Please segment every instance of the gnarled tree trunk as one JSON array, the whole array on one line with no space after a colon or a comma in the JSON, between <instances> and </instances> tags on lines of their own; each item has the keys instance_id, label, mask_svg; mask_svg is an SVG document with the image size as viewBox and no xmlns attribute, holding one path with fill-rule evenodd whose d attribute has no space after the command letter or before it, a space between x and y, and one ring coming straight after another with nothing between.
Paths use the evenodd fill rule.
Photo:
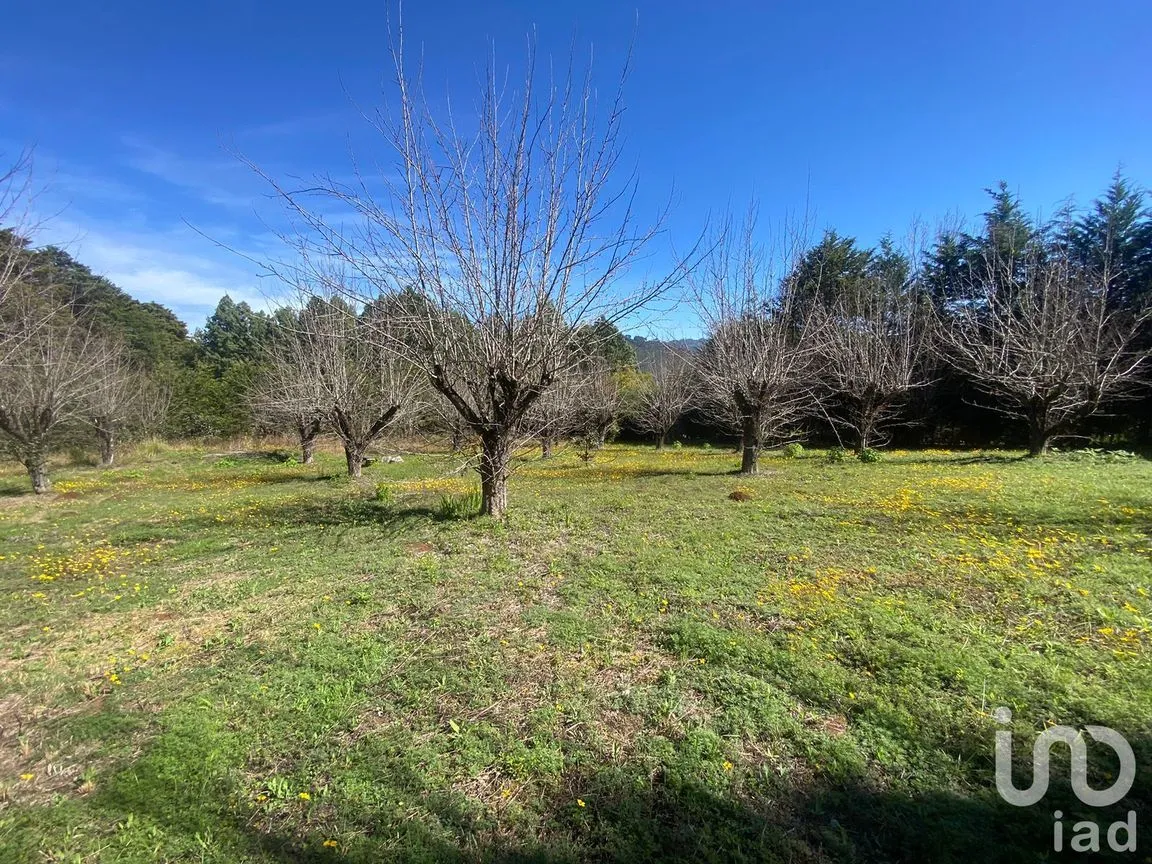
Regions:
<instances>
[{"instance_id":1,"label":"gnarled tree trunk","mask_svg":"<svg viewBox=\"0 0 1152 864\"><path fill-rule=\"evenodd\" d=\"M29 475L35 494L42 494L51 491L51 482L47 470L46 458L41 454L37 453L28 457L24 463Z\"/></svg>"},{"instance_id":2,"label":"gnarled tree trunk","mask_svg":"<svg viewBox=\"0 0 1152 864\"><path fill-rule=\"evenodd\" d=\"M737 400L741 412L742 452L742 459L740 473L746 475L753 475L758 473L758 458L761 445L760 428L760 416L756 405L745 399L738 396Z\"/></svg>"},{"instance_id":3,"label":"gnarled tree trunk","mask_svg":"<svg viewBox=\"0 0 1152 864\"><path fill-rule=\"evenodd\" d=\"M1029 405L1028 420L1028 456L1033 457L1044 455L1048 452L1051 439L1057 430L1050 421L1050 413L1048 404L1041 396L1035 396Z\"/></svg>"},{"instance_id":4,"label":"gnarled tree trunk","mask_svg":"<svg viewBox=\"0 0 1152 864\"><path fill-rule=\"evenodd\" d=\"M364 451L352 445L345 443L344 447L348 475L354 478L360 478L362 475L362 471L364 463Z\"/></svg>"},{"instance_id":5,"label":"gnarled tree trunk","mask_svg":"<svg viewBox=\"0 0 1152 864\"><path fill-rule=\"evenodd\" d=\"M335 406L332 413L333 422L344 446L348 473L353 478L361 477L367 450L379 437L392 421L400 409L400 405L394 405L377 418L366 431L360 431L346 412L339 406Z\"/></svg>"},{"instance_id":6,"label":"gnarled tree trunk","mask_svg":"<svg viewBox=\"0 0 1152 864\"><path fill-rule=\"evenodd\" d=\"M550 458L553 454L553 448L554 444L552 436L549 434L545 434L540 438L541 448L541 458L545 459Z\"/></svg>"},{"instance_id":7,"label":"gnarled tree trunk","mask_svg":"<svg viewBox=\"0 0 1152 864\"><path fill-rule=\"evenodd\" d=\"M873 405L866 400L861 400L857 407L855 430L856 434L855 449L858 454L862 453L868 446L875 423L875 413Z\"/></svg>"},{"instance_id":8,"label":"gnarled tree trunk","mask_svg":"<svg viewBox=\"0 0 1152 864\"><path fill-rule=\"evenodd\" d=\"M109 424L99 422L96 426L96 430L100 448L100 467L110 467L114 464L115 456L115 433L113 427Z\"/></svg>"},{"instance_id":9,"label":"gnarled tree trunk","mask_svg":"<svg viewBox=\"0 0 1152 864\"><path fill-rule=\"evenodd\" d=\"M488 432L481 436L482 448L479 469L482 495L481 514L500 519L505 513L507 506L507 483L511 458L511 444L508 436L498 433Z\"/></svg>"},{"instance_id":10,"label":"gnarled tree trunk","mask_svg":"<svg viewBox=\"0 0 1152 864\"><path fill-rule=\"evenodd\" d=\"M1045 455L1048 451L1052 435L1049 430L1040 425L1030 424L1028 443L1028 456L1034 457Z\"/></svg>"},{"instance_id":11,"label":"gnarled tree trunk","mask_svg":"<svg viewBox=\"0 0 1152 864\"><path fill-rule=\"evenodd\" d=\"M300 443L302 464L313 464L315 443L321 428L321 422L320 418L308 420L301 416L297 416L297 429Z\"/></svg>"}]
</instances>

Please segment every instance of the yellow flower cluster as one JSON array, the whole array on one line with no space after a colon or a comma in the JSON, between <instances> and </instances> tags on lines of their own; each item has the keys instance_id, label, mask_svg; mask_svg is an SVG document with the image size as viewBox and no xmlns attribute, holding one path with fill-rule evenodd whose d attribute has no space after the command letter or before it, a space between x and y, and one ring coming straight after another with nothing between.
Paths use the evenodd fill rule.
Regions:
<instances>
[{"instance_id":1,"label":"yellow flower cluster","mask_svg":"<svg viewBox=\"0 0 1152 864\"><path fill-rule=\"evenodd\" d=\"M462 493L474 488L475 484L471 478L459 477L440 477L423 479L403 480L390 484L396 491L404 493L422 493L443 494Z\"/></svg>"},{"instance_id":2,"label":"yellow flower cluster","mask_svg":"<svg viewBox=\"0 0 1152 864\"><path fill-rule=\"evenodd\" d=\"M963 476L936 476L928 478L924 485L931 488L964 493L986 493L1000 491L1002 484L995 478L989 475L965 475Z\"/></svg>"},{"instance_id":3,"label":"yellow flower cluster","mask_svg":"<svg viewBox=\"0 0 1152 864\"><path fill-rule=\"evenodd\" d=\"M81 493L106 489L108 484L102 480L94 478L90 479L53 481L53 489L58 493Z\"/></svg>"},{"instance_id":4,"label":"yellow flower cluster","mask_svg":"<svg viewBox=\"0 0 1152 864\"><path fill-rule=\"evenodd\" d=\"M41 582L51 582L58 579L81 578L99 578L109 575L115 568L121 556L121 551L109 545L99 545L92 548L80 550L71 554L60 554L48 553L30 556L35 571L33 578Z\"/></svg>"},{"instance_id":5,"label":"yellow flower cluster","mask_svg":"<svg viewBox=\"0 0 1152 864\"><path fill-rule=\"evenodd\" d=\"M77 589L68 595L74 599L92 595L113 595L112 600L120 600L126 595L136 595L148 588L147 580L130 581L130 568L148 560L152 549L144 547L128 550L112 546L106 541L82 542L79 548L67 553L44 552L42 546L34 553L28 556L31 567L30 577L38 583L61 583ZM49 603L49 598L42 590L31 593L31 599L44 604Z\"/></svg>"},{"instance_id":6,"label":"yellow flower cluster","mask_svg":"<svg viewBox=\"0 0 1152 864\"><path fill-rule=\"evenodd\" d=\"M866 581L867 575L860 573L852 573L837 567L826 567L809 578L800 578L792 579L787 582L787 596L793 600L796 605L809 611L820 604L834 601L838 599L842 590L850 585Z\"/></svg>"},{"instance_id":7,"label":"yellow flower cluster","mask_svg":"<svg viewBox=\"0 0 1152 864\"><path fill-rule=\"evenodd\" d=\"M1111 649L1114 655L1118 658L1139 656L1152 638L1152 630L1146 627L1128 627L1124 628L1107 626L1099 628L1094 633L1080 638L1080 643L1091 643L1098 644Z\"/></svg>"},{"instance_id":8,"label":"yellow flower cluster","mask_svg":"<svg viewBox=\"0 0 1152 864\"><path fill-rule=\"evenodd\" d=\"M150 655L145 652L138 652L133 648L128 648L127 656L122 658L112 654L107 658L108 666L102 673L102 678L113 686L121 686L123 682L123 676L147 663L150 659Z\"/></svg>"}]
</instances>

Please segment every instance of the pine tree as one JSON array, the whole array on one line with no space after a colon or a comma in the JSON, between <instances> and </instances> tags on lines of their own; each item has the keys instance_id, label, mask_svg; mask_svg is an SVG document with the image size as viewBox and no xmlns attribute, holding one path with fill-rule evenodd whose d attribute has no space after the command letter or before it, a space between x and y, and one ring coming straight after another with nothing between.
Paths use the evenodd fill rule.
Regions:
<instances>
[{"instance_id":1,"label":"pine tree","mask_svg":"<svg viewBox=\"0 0 1152 864\"><path fill-rule=\"evenodd\" d=\"M805 253L789 277L790 286L800 310L813 303L830 308L842 298L859 291L872 263L872 251L858 248L854 237L840 236L835 230L828 229L820 242Z\"/></svg>"},{"instance_id":2,"label":"pine tree","mask_svg":"<svg viewBox=\"0 0 1152 864\"><path fill-rule=\"evenodd\" d=\"M1065 239L1079 261L1108 280L1115 305L1135 309L1152 299L1152 213L1145 207L1143 190L1134 186L1117 171L1104 195L1093 202L1092 209L1073 223Z\"/></svg>"}]
</instances>

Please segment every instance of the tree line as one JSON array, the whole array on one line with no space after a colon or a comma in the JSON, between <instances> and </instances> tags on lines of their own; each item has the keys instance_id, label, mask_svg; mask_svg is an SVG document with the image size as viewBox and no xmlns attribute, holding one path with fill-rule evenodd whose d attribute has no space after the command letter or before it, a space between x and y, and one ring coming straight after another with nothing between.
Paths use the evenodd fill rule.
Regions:
<instances>
[{"instance_id":1,"label":"tree line","mask_svg":"<svg viewBox=\"0 0 1152 864\"><path fill-rule=\"evenodd\" d=\"M454 123L406 70L401 32L394 49L398 89L396 108L373 117L387 171L348 182L323 173L301 188L261 172L286 212L283 256L263 266L300 299L268 314L226 298L192 338L161 307L137 303L56 248L34 249L16 228L5 234L4 379L0 392L0 429L39 489L46 488L45 453L60 430L88 427L111 449L116 427L187 435L226 435L258 429L293 429L308 462L317 436L327 431L342 441L350 474L358 475L375 440L399 428L442 436L475 456L485 514L503 515L514 452L535 438L546 455L561 438L573 438L587 459L623 424L664 443L679 422L740 439L742 473L756 473L761 449L771 443L829 434L864 454L896 434L928 441L977 439L991 425L1009 442L1020 432L1031 454L1041 455L1056 437L1083 433L1104 413L1147 428L1152 225L1142 191L1119 175L1085 213L1066 206L1045 222L1029 216L1005 184L990 190L991 202L975 230L917 228L867 249L830 229L815 243L802 223L761 231L755 208L720 219L662 273L641 283L623 281L663 231L664 211L642 219L635 209L636 179L619 171L623 101L619 90L601 105L586 68L538 83L531 62L520 88L510 88L492 66L483 82L475 124ZM704 335L695 346L644 343L639 354L618 328L634 315L673 295L693 307Z\"/></svg>"}]
</instances>

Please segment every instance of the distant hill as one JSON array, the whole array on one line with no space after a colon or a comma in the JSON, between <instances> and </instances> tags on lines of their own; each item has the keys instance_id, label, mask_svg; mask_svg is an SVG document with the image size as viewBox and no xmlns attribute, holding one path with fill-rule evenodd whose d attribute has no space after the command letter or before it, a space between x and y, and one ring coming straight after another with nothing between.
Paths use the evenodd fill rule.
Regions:
<instances>
[{"instance_id":1,"label":"distant hill","mask_svg":"<svg viewBox=\"0 0 1152 864\"><path fill-rule=\"evenodd\" d=\"M670 348L674 350L685 352L691 352L699 349L704 343L704 339L685 339L667 340L651 339L641 336L632 336L626 335L625 339L633 347L636 352L638 364L642 366L655 354L664 348Z\"/></svg>"}]
</instances>

